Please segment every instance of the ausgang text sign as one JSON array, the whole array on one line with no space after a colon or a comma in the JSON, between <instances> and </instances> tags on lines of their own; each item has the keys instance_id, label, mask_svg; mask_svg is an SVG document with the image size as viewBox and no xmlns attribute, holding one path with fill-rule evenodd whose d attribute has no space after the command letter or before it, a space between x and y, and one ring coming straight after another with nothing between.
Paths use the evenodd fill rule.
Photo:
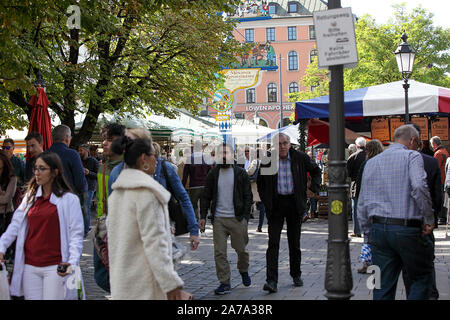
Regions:
<instances>
[{"instance_id":1,"label":"ausgang text sign","mask_svg":"<svg viewBox=\"0 0 450 320\"><path fill-rule=\"evenodd\" d=\"M313 12L313 16L317 40L318 58L318 64L320 68L336 65L353 64L358 61L354 27L354 19L350 8L341 8L324 11Z\"/></svg>"}]
</instances>

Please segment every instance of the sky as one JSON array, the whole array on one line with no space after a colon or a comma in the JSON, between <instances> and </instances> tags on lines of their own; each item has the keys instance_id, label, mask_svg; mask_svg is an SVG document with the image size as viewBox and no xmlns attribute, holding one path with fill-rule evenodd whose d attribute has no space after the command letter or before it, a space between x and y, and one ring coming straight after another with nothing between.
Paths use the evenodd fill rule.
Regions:
<instances>
[{"instance_id":1,"label":"sky","mask_svg":"<svg viewBox=\"0 0 450 320\"><path fill-rule=\"evenodd\" d=\"M408 12L422 4L422 7L434 14L433 21L435 26L440 26L444 28L450 28L450 20L448 15L450 11L450 0L378 0L374 1L368 0L341 0L341 7L352 7L352 13L361 16L365 14L370 14L378 24L383 24L387 22L389 18L393 17L394 10L392 7L393 4L399 4L405 1Z\"/></svg>"}]
</instances>

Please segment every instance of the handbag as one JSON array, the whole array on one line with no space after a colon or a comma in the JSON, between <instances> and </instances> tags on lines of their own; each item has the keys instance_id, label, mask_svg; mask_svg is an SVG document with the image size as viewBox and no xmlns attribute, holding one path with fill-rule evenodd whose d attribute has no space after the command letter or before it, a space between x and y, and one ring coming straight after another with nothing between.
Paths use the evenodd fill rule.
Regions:
<instances>
[{"instance_id":1,"label":"handbag","mask_svg":"<svg viewBox=\"0 0 450 320\"><path fill-rule=\"evenodd\" d=\"M5 264L1 263L0 264L0 300L10 300L10 292L8 278L8 272L7 272Z\"/></svg>"},{"instance_id":2,"label":"handbag","mask_svg":"<svg viewBox=\"0 0 450 320\"><path fill-rule=\"evenodd\" d=\"M165 160L162 160L162 166L164 177L166 181L167 190L170 192L171 196L168 205L169 216L170 220L174 222L174 232L175 236L176 236L188 233L189 231L187 227L187 219L183 211L181 204L178 200L174 195L173 191L170 184L170 181L167 174Z\"/></svg>"}]
</instances>

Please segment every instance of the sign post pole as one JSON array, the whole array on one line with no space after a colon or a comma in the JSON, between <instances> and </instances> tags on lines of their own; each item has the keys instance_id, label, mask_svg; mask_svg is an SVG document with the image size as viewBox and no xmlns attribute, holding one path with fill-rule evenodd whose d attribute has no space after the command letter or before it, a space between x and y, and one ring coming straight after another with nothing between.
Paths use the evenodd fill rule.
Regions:
<instances>
[{"instance_id":1,"label":"sign post pole","mask_svg":"<svg viewBox=\"0 0 450 320\"><path fill-rule=\"evenodd\" d=\"M325 282L326 296L329 300L349 300L352 295L351 290L353 286L350 259L350 254L348 232L348 190L345 154L345 122L343 69L345 65L357 63L356 43L354 33L353 17L349 8L342 10L340 0L328 0L328 11L314 13L314 17L319 57L319 67L329 67L330 75L330 106L329 117L330 127L329 131L330 143L328 179L329 177L328 196L328 224L329 228Z\"/></svg>"}]
</instances>

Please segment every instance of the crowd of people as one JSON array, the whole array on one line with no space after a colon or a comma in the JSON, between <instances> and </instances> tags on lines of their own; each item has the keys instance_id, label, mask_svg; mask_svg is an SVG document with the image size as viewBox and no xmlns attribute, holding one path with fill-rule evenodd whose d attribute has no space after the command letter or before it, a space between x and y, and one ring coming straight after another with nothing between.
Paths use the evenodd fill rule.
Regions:
<instances>
[{"instance_id":1,"label":"crowd of people","mask_svg":"<svg viewBox=\"0 0 450 320\"><path fill-rule=\"evenodd\" d=\"M184 151L183 160L176 164L162 157L159 145L152 141L150 132L144 128L127 129L118 123L109 123L102 128L103 162L91 156L89 145L81 145L77 151L70 148L72 134L69 127L61 124L52 130L53 146L44 151L39 133L30 133L26 139L28 157L26 163L14 155L14 140L5 138L0 155L0 261L13 265L10 292L12 297L28 299L81 299L85 296L81 272L77 272L85 238L91 233L94 246L93 257L95 282L115 299L192 299L192 294L183 290L183 282L176 270L178 246L175 235L181 233L173 218L178 209L184 217L191 250L197 250L202 237L212 236L218 286L214 293L221 295L231 292L231 274L227 254L228 237L238 257L237 266L244 286L250 286L252 282L249 272L251 254L248 250L248 222L258 210L257 232L261 232L267 220L266 281L262 288L269 293L277 292L279 253L282 230L286 221L290 274L293 286L302 286L300 238L302 223L317 216L317 201L327 152L321 149L317 156L294 149L288 135L279 132L268 150L256 149L246 146L238 153L231 144L221 143L208 153L201 142ZM446 223L450 189L450 158L439 137L432 137L429 142L435 153L431 157L420 139L420 129L413 125L403 125L395 131L394 142L386 148L377 140L356 139L355 144L349 146L350 155L347 162L348 177L351 183L350 201L354 228L351 237L364 237L360 259L363 265L357 272L366 273L369 266L376 265L381 268L381 289L374 289L374 299L394 299L398 276L402 272L408 299L435 299L439 298L434 268L434 243L433 228ZM205 234L207 221L212 225L213 235ZM75 274L77 285L75 289L68 279ZM96 217L91 231L91 211L93 207Z\"/></svg>"}]
</instances>

